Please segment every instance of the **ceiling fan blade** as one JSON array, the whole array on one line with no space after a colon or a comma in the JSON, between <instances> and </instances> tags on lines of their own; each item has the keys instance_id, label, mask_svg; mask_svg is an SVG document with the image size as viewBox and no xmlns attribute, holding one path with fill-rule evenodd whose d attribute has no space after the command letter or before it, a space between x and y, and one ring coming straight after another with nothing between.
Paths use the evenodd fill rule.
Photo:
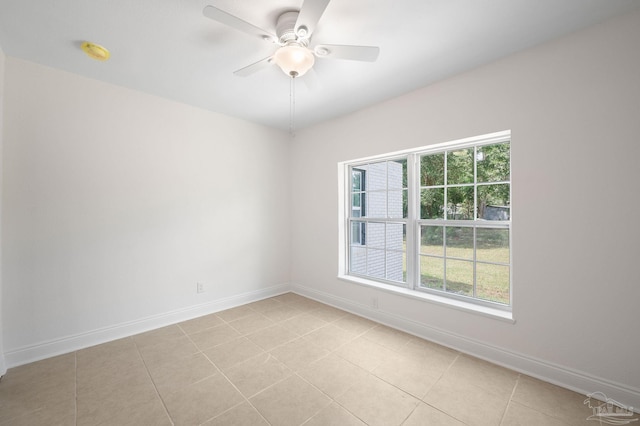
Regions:
<instances>
[{"instance_id":1,"label":"ceiling fan blade","mask_svg":"<svg viewBox=\"0 0 640 426\"><path fill-rule=\"evenodd\" d=\"M326 58L341 59L361 61L369 62L373 62L377 60L380 51L379 47L369 46L337 45L329 45L325 44L323 45L319 45L314 48L314 53L320 58Z\"/></svg>"},{"instance_id":2,"label":"ceiling fan blade","mask_svg":"<svg viewBox=\"0 0 640 426\"><path fill-rule=\"evenodd\" d=\"M294 29L297 36L304 38L309 38L315 29L317 24L324 12L330 0L305 0L300 11Z\"/></svg>"},{"instance_id":3,"label":"ceiling fan blade","mask_svg":"<svg viewBox=\"0 0 640 426\"><path fill-rule=\"evenodd\" d=\"M263 59L259 61L238 70L234 71L234 75L245 77L255 73L271 65L272 55L268 57Z\"/></svg>"},{"instance_id":4,"label":"ceiling fan blade","mask_svg":"<svg viewBox=\"0 0 640 426\"><path fill-rule=\"evenodd\" d=\"M239 18L213 6L208 5L203 10L204 16L240 31L253 36L256 36L269 41L275 42L277 38L274 34L253 25Z\"/></svg>"}]
</instances>

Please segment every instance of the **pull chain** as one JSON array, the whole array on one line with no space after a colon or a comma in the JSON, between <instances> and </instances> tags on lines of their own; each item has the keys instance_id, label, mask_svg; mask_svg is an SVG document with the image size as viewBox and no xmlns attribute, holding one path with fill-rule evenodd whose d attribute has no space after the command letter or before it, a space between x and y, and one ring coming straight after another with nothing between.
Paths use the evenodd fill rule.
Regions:
<instances>
[{"instance_id":1,"label":"pull chain","mask_svg":"<svg viewBox=\"0 0 640 426\"><path fill-rule=\"evenodd\" d=\"M294 137L295 117L295 77L292 73L290 83L290 113L289 134Z\"/></svg>"}]
</instances>

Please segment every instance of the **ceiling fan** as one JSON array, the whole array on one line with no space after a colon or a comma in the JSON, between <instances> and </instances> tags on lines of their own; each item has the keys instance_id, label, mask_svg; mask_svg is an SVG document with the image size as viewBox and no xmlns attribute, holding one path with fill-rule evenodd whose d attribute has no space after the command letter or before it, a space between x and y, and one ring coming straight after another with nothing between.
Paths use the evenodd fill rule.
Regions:
<instances>
[{"instance_id":1,"label":"ceiling fan","mask_svg":"<svg viewBox=\"0 0 640 426\"><path fill-rule=\"evenodd\" d=\"M299 11L293 10L282 13L277 19L275 26L275 33L259 28L240 18L213 6L206 6L203 11L204 16L252 36L256 36L266 41L271 42L279 46L273 55L235 71L234 74L240 76L248 76L275 63L282 69L284 73L293 78L300 77L311 70L315 62L315 57L374 62L379 54L379 47L368 46L316 44L312 46L311 41L314 31L330 0L304 0L302 7Z\"/></svg>"}]
</instances>

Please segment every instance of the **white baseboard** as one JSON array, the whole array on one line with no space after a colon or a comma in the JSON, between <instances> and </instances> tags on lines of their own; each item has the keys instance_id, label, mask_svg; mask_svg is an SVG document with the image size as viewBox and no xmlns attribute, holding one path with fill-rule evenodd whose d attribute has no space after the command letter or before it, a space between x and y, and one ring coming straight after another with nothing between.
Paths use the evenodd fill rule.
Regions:
<instances>
[{"instance_id":1,"label":"white baseboard","mask_svg":"<svg viewBox=\"0 0 640 426\"><path fill-rule=\"evenodd\" d=\"M602 392L607 396L628 407L637 411L640 406L640 389L598 377L562 366L527 355L491 345L435 327L409 319L405 317L387 312L297 284L293 284L290 288L292 292L347 311L408 333L510 369L571 390L586 395L596 391Z\"/></svg>"},{"instance_id":2,"label":"white baseboard","mask_svg":"<svg viewBox=\"0 0 640 426\"><path fill-rule=\"evenodd\" d=\"M278 285L217 300L128 322L57 339L23 347L4 353L6 367L9 368L48 358L103 343L130 336L198 317L278 295L290 291L289 283Z\"/></svg>"}]
</instances>

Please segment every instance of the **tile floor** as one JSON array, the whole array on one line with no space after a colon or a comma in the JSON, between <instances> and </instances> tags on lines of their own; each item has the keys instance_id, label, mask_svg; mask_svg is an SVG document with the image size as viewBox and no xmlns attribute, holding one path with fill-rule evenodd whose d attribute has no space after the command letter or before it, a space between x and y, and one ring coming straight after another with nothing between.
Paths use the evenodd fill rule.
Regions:
<instances>
[{"instance_id":1,"label":"tile floor","mask_svg":"<svg viewBox=\"0 0 640 426\"><path fill-rule=\"evenodd\" d=\"M593 411L583 404L584 396L479 360L291 293L282 295L149 332L11 369L0 383L0 425L151 425L304 425L308 426L391 425L419 426L428 425L593 425L598 423L585 420Z\"/></svg>"}]
</instances>

